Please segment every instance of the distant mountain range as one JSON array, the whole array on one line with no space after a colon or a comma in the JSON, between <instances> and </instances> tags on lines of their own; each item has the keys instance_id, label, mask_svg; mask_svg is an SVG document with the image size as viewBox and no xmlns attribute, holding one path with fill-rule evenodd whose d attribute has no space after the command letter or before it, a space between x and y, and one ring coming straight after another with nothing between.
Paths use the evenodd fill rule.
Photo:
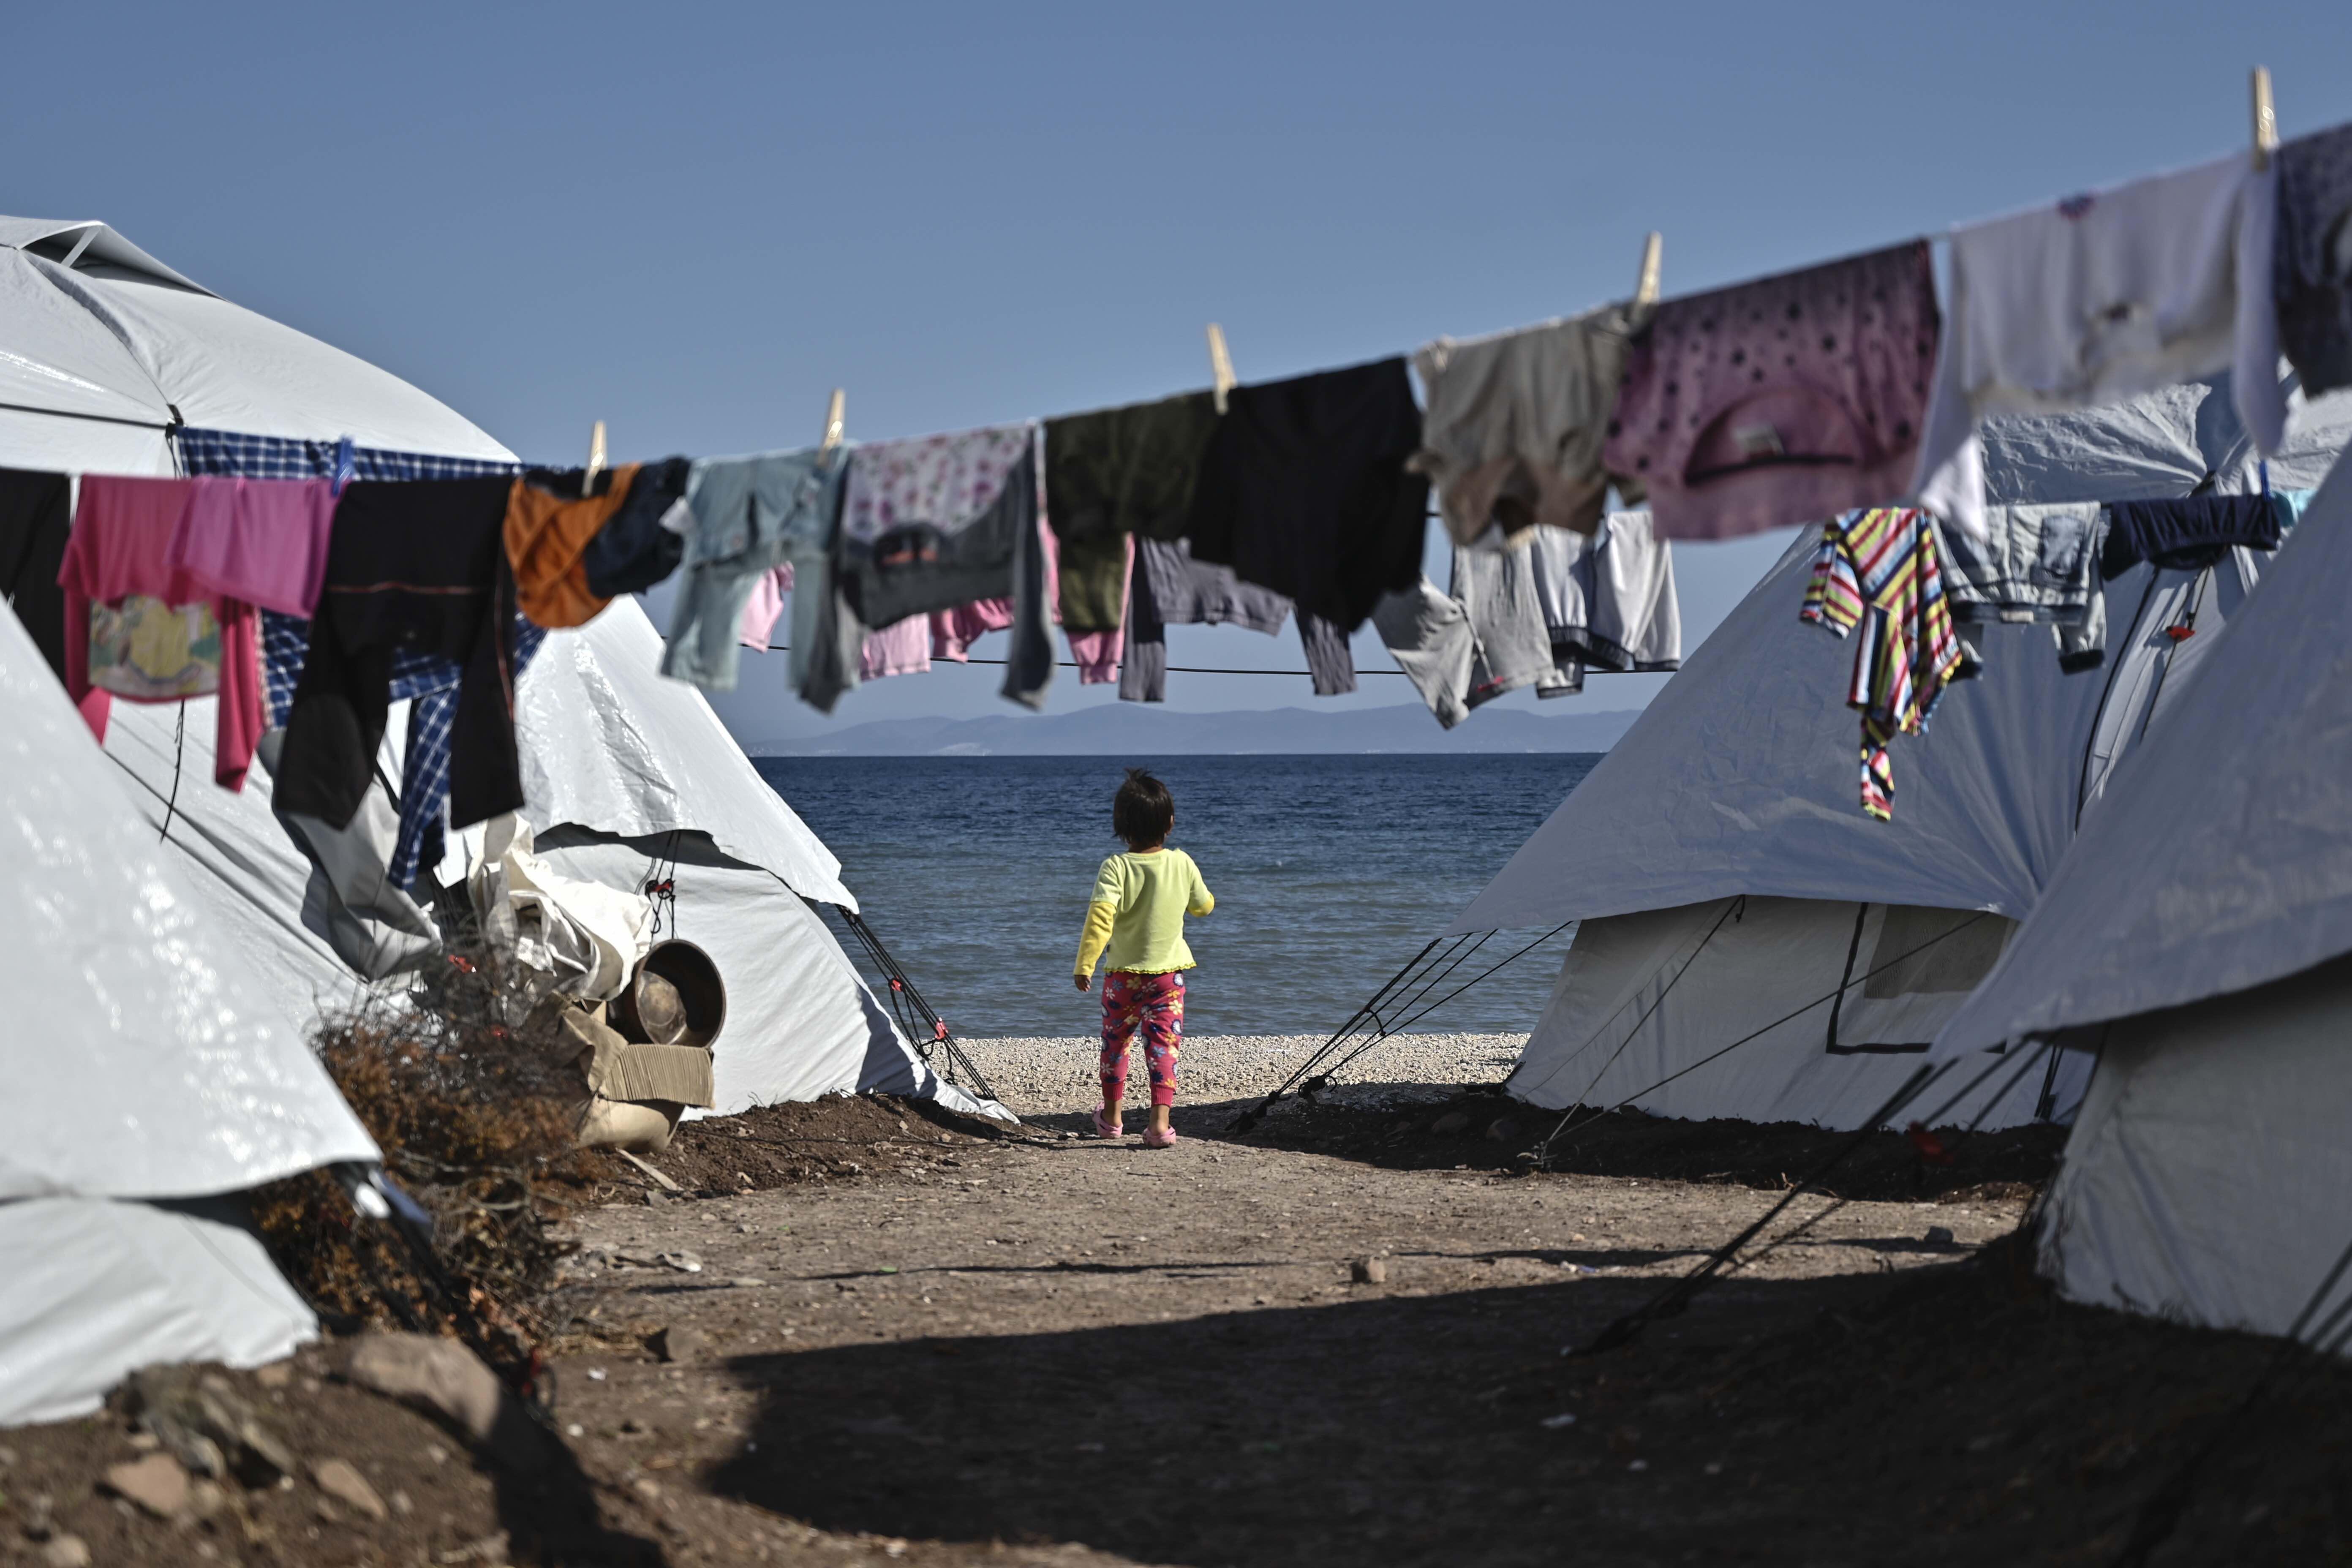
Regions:
<instances>
[{"instance_id":1,"label":"distant mountain range","mask_svg":"<svg viewBox=\"0 0 2352 1568\"><path fill-rule=\"evenodd\" d=\"M1296 708L1202 713L1122 701L1059 715L1027 717L1001 714L963 721L932 718L867 722L818 736L749 743L745 750L754 756L1151 755L1351 753L1601 752L1609 750L1639 716L1638 709L1549 717L1520 709L1489 708L1450 731L1442 730L1426 709L1418 705L1321 711Z\"/></svg>"}]
</instances>

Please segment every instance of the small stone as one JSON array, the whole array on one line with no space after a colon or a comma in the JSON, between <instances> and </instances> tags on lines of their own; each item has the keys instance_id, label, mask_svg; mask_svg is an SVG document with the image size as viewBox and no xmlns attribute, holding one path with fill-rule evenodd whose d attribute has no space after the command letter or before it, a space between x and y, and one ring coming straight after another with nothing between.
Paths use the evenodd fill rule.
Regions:
<instances>
[{"instance_id":1,"label":"small stone","mask_svg":"<svg viewBox=\"0 0 2352 1568\"><path fill-rule=\"evenodd\" d=\"M631 1489L646 1501L659 1500L663 1494L663 1489L659 1483L649 1478L639 1478L630 1483Z\"/></svg>"},{"instance_id":2,"label":"small stone","mask_svg":"<svg viewBox=\"0 0 2352 1568\"><path fill-rule=\"evenodd\" d=\"M40 1551L39 1557L46 1568L88 1568L92 1561L91 1550L79 1537L70 1534L58 1534L47 1542Z\"/></svg>"},{"instance_id":3,"label":"small stone","mask_svg":"<svg viewBox=\"0 0 2352 1568\"><path fill-rule=\"evenodd\" d=\"M143 1453L153 1451L160 1447L160 1440L152 1433L144 1431L131 1433L129 1440L130 1446L136 1451Z\"/></svg>"},{"instance_id":4,"label":"small stone","mask_svg":"<svg viewBox=\"0 0 2352 1568\"><path fill-rule=\"evenodd\" d=\"M1948 1247L1956 1244L1955 1232L1947 1226L1936 1226L1928 1228L1926 1237L1926 1243L1930 1247Z\"/></svg>"},{"instance_id":5,"label":"small stone","mask_svg":"<svg viewBox=\"0 0 2352 1568\"><path fill-rule=\"evenodd\" d=\"M404 1489L395 1489L388 1500L393 1512L397 1515L406 1517L414 1513L414 1503L408 1493Z\"/></svg>"},{"instance_id":6,"label":"small stone","mask_svg":"<svg viewBox=\"0 0 2352 1568\"><path fill-rule=\"evenodd\" d=\"M217 1477L232 1471L247 1487L265 1487L292 1470L292 1451L227 1379L218 1373L177 1366L152 1366L132 1373L125 1384L127 1409L189 1473Z\"/></svg>"},{"instance_id":7,"label":"small stone","mask_svg":"<svg viewBox=\"0 0 2352 1568\"><path fill-rule=\"evenodd\" d=\"M755 1277L738 1277L730 1279L728 1282L730 1287L740 1289L764 1289L768 1282L765 1279Z\"/></svg>"},{"instance_id":8,"label":"small stone","mask_svg":"<svg viewBox=\"0 0 2352 1568\"><path fill-rule=\"evenodd\" d=\"M1349 1267L1351 1281L1361 1284L1381 1284L1386 1282L1388 1275L1386 1259L1379 1257L1365 1257L1351 1260Z\"/></svg>"},{"instance_id":9,"label":"small stone","mask_svg":"<svg viewBox=\"0 0 2352 1568\"><path fill-rule=\"evenodd\" d=\"M188 1507L190 1497L189 1476L173 1456L157 1451L138 1460L110 1466L105 1474L106 1488L158 1519L172 1519Z\"/></svg>"},{"instance_id":10,"label":"small stone","mask_svg":"<svg viewBox=\"0 0 2352 1568\"><path fill-rule=\"evenodd\" d=\"M687 1273L698 1273L702 1271L703 1262L697 1255L689 1251L678 1250L659 1253L656 1255L658 1263L676 1271Z\"/></svg>"},{"instance_id":11,"label":"small stone","mask_svg":"<svg viewBox=\"0 0 2352 1568\"><path fill-rule=\"evenodd\" d=\"M480 1451L508 1468L530 1474L549 1464L548 1442L521 1406L485 1363L457 1342L422 1334L378 1332L363 1336L351 1356L348 1376L361 1386L441 1416L471 1440Z\"/></svg>"},{"instance_id":12,"label":"small stone","mask_svg":"<svg viewBox=\"0 0 2352 1568\"><path fill-rule=\"evenodd\" d=\"M371 1484L353 1466L340 1458L313 1462L310 1467L311 1479L321 1492L368 1518L380 1521L387 1518L390 1511Z\"/></svg>"},{"instance_id":13,"label":"small stone","mask_svg":"<svg viewBox=\"0 0 2352 1568\"><path fill-rule=\"evenodd\" d=\"M228 1504L228 1495L226 1489L215 1481L205 1479L198 1479L192 1483L190 1489L189 1510L192 1516L200 1521L214 1518Z\"/></svg>"},{"instance_id":14,"label":"small stone","mask_svg":"<svg viewBox=\"0 0 2352 1568\"><path fill-rule=\"evenodd\" d=\"M1440 1136L1452 1136L1461 1133L1470 1126L1471 1119L1467 1111L1456 1110L1448 1112L1437 1118L1432 1124L1430 1130L1433 1134Z\"/></svg>"},{"instance_id":15,"label":"small stone","mask_svg":"<svg viewBox=\"0 0 2352 1568\"><path fill-rule=\"evenodd\" d=\"M621 1422L619 1429L622 1433L628 1435L643 1435L649 1430L646 1425L635 1417L627 1417Z\"/></svg>"},{"instance_id":16,"label":"small stone","mask_svg":"<svg viewBox=\"0 0 2352 1568\"><path fill-rule=\"evenodd\" d=\"M656 1331L647 1340L647 1345L657 1359L666 1363L683 1363L701 1358L709 1349L708 1336L700 1331L686 1325L669 1325Z\"/></svg>"},{"instance_id":17,"label":"small stone","mask_svg":"<svg viewBox=\"0 0 2352 1568\"><path fill-rule=\"evenodd\" d=\"M289 1385L292 1373L291 1362L282 1361L266 1365L257 1370L254 1375L258 1385L266 1389L275 1390L283 1389Z\"/></svg>"},{"instance_id":18,"label":"small stone","mask_svg":"<svg viewBox=\"0 0 2352 1568\"><path fill-rule=\"evenodd\" d=\"M1574 1425L1578 1417L1572 1413L1563 1413L1541 1419L1539 1425L1546 1429L1554 1430L1563 1429Z\"/></svg>"}]
</instances>

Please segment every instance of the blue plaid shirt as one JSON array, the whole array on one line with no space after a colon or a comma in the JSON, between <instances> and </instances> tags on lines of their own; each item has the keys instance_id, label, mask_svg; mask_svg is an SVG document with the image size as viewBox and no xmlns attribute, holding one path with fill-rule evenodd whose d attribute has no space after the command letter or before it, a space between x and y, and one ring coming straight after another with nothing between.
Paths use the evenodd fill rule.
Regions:
<instances>
[{"instance_id":1,"label":"blue plaid shirt","mask_svg":"<svg viewBox=\"0 0 2352 1568\"><path fill-rule=\"evenodd\" d=\"M462 668L455 659L403 649L394 654L390 698L412 702L398 807L401 818L388 873L396 887L408 890L421 867L440 859L450 779L451 739ZM356 447L350 441L305 440L184 427L175 432L183 468L189 476L212 475L254 479L405 480L468 479L521 471L519 464ZM310 622L266 610L261 613L266 702L272 729L284 726L307 654ZM518 616L514 671L518 679L544 638L543 630Z\"/></svg>"}]
</instances>

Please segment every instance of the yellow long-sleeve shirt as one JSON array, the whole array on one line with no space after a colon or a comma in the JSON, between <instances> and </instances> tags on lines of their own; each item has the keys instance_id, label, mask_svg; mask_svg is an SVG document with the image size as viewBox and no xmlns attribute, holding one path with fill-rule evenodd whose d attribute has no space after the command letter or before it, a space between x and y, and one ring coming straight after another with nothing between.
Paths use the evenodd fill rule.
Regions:
<instances>
[{"instance_id":1,"label":"yellow long-sleeve shirt","mask_svg":"<svg viewBox=\"0 0 2352 1568\"><path fill-rule=\"evenodd\" d=\"M1098 960L1110 971L1150 973L1167 973L1196 966L1183 935L1184 916L1207 916L1215 903L1191 856L1179 849L1115 854L1103 861L1090 901L1074 972L1091 976Z\"/></svg>"}]
</instances>

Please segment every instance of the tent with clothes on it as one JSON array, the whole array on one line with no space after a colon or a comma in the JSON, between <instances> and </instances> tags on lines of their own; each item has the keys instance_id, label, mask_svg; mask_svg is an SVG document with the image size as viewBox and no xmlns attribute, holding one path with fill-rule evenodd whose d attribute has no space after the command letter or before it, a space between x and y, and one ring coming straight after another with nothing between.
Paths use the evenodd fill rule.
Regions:
<instances>
[{"instance_id":1,"label":"tent with clothes on it","mask_svg":"<svg viewBox=\"0 0 2352 1568\"><path fill-rule=\"evenodd\" d=\"M1941 1060L2057 1037L2095 1051L2099 1064L2041 1213L2040 1266L2068 1298L2206 1325L2343 1342L2352 1273L2331 1278L2352 1241L2352 465L2339 463L2273 563L2263 591L2213 643L2143 746L2125 763L2006 954L1938 1034L1930 1055Z\"/></svg>"},{"instance_id":2,"label":"tent with clothes on it","mask_svg":"<svg viewBox=\"0 0 2352 1568\"><path fill-rule=\"evenodd\" d=\"M128 1372L158 1362L211 1360L248 1367L278 1359L317 1334L313 1313L271 1263L237 1196L253 1186L317 1168L380 1158L256 963L192 886L187 864L161 848L22 625L0 609L0 987L11 1004L9 1092L0 1121L0 1426L87 1413Z\"/></svg>"},{"instance_id":3,"label":"tent with clothes on it","mask_svg":"<svg viewBox=\"0 0 2352 1568\"><path fill-rule=\"evenodd\" d=\"M1993 966L2112 776L2267 568L2242 548L2201 573L2136 566L2105 585L2109 637L2104 668L2063 674L2047 626L1972 626L1985 672L1948 689L1927 734L1895 742L1894 820L1871 820L1856 805L1857 717L1843 701L1853 647L1799 621L1813 543L1802 536L1676 674L1633 728L1454 923L1452 934L1581 923L1507 1089L1539 1107L1632 1103L1660 1115L1860 1126L1910 1074L1951 1013ZM2202 382L2085 413L1997 419L1984 429L1989 489L1996 503L2110 501L2259 490L2263 471L2231 410L2226 386ZM1944 1110L1953 1122L1999 1127L2071 1112L2087 1076L2088 1061L2071 1053L2019 1073L1997 1072ZM2352 397L2296 405L2286 447L2268 463L2269 484L2283 490L2315 486L2352 433ZM2168 635L2192 619L2200 636Z\"/></svg>"},{"instance_id":4,"label":"tent with clothes on it","mask_svg":"<svg viewBox=\"0 0 2352 1568\"><path fill-rule=\"evenodd\" d=\"M621 598L586 628L548 634L516 695L530 816L543 851L569 873L642 893L650 859L677 863L676 919L712 955L730 990L728 1020L713 1058L721 1110L841 1089L882 1089L988 1109L939 1076L873 994L809 901L856 910L833 855L748 763L696 689L656 677L658 644L635 599ZM0 467L72 473L233 473L254 477L329 477L347 459L360 478L402 479L494 471L515 465L513 454L453 411L383 369L215 296L100 225L0 217ZM115 702L105 742L150 830L166 838L213 913L277 985L278 1007L299 1022L361 999L372 984L425 959L439 941L429 909L385 879L407 723L395 708L379 780L350 829L273 816L265 751L241 795L211 784L214 704L205 698L174 708Z\"/></svg>"}]
</instances>

